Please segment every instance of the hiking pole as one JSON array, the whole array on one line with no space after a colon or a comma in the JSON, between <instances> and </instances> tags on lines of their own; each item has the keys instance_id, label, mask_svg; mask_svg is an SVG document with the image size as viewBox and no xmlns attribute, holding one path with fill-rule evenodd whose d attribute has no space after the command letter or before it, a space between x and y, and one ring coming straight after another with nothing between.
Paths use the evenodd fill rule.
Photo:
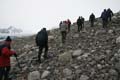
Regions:
<instances>
[{"instance_id":1,"label":"hiking pole","mask_svg":"<svg viewBox=\"0 0 120 80\"><path fill-rule=\"evenodd\" d=\"M22 72L22 67L20 65L17 55L15 55L15 56L18 66Z\"/></svg>"}]
</instances>

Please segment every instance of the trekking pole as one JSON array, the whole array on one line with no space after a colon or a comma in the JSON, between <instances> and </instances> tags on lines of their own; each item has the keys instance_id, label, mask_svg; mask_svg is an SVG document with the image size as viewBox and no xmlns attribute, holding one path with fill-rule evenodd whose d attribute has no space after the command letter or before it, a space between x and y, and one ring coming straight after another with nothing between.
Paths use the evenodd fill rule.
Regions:
<instances>
[{"instance_id":1,"label":"trekking pole","mask_svg":"<svg viewBox=\"0 0 120 80\"><path fill-rule=\"evenodd\" d=\"M18 66L22 72L22 67L21 67L17 56L15 56Z\"/></svg>"}]
</instances>

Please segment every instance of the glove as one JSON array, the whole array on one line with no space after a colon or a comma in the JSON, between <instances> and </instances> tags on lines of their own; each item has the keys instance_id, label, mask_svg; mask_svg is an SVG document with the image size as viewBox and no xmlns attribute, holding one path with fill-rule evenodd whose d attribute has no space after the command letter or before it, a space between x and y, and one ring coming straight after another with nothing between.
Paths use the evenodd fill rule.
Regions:
<instances>
[{"instance_id":1,"label":"glove","mask_svg":"<svg viewBox=\"0 0 120 80\"><path fill-rule=\"evenodd\" d=\"M17 57L17 54L15 52L14 56Z\"/></svg>"},{"instance_id":2,"label":"glove","mask_svg":"<svg viewBox=\"0 0 120 80\"><path fill-rule=\"evenodd\" d=\"M15 51L12 51L14 56L17 57L17 55Z\"/></svg>"}]
</instances>

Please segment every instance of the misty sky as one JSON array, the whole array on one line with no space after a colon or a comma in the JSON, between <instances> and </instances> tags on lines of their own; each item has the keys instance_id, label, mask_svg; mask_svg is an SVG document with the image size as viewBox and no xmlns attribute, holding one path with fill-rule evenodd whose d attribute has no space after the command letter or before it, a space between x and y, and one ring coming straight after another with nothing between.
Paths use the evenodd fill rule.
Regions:
<instances>
[{"instance_id":1,"label":"misty sky","mask_svg":"<svg viewBox=\"0 0 120 80\"><path fill-rule=\"evenodd\" d=\"M86 18L84 19L88 19L90 14L93 12L97 17L99 17L104 8L110 8L114 11L112 12L118 12L120 9L120 0L0 0L0 28L6 27L6 28L10 26L15 26L15 27L23 29L26 32L32 33L36 33L38 31L43 27L47 27L45 28L50 29L54 27L57 27L60 21L65 20L69 18L72 22L75 22L78 17L78 16L82 16Z\"/></svg>"}]
</instances>

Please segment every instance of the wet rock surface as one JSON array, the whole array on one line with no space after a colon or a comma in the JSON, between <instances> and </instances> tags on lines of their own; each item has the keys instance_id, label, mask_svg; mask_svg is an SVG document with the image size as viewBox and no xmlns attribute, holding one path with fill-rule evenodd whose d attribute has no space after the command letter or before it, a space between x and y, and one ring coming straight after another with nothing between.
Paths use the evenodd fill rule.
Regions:
<instances>
[{"instance_id":1,"label":"wet rock surface","mask_svg":"<svg viewBox=\"0 0 120 80\"><path fill-rule=\"evenodd\" d=\"M71 26L71 31L67 34L66 43L64 44L61 43L61 37L60 30L56 29L49 31L49 44L48 59L44 59L42 56L42 63L37 63L38 48L35 43L35 35L29 37L19 38L16 39L13 44L13 48L17 51L19 62L22 69L22 70L19 68L17 62L14 62L12 67L11 74L10 76L15 80L119 80L120 70L120 18L120 14L118 13L114 15L113 19L109 24L107 29L103 29L101 23L102 22L97 22L94 27L90 27L90 26L87 21L83 30L84 31L78 32L77 33L77 29L76 25ZM35 74L36 78L39 77L39 79L29 79L29 76L33 76L30 74ZM14 58L13 61L15 61Z\"/></svg>"}]
</instances>

